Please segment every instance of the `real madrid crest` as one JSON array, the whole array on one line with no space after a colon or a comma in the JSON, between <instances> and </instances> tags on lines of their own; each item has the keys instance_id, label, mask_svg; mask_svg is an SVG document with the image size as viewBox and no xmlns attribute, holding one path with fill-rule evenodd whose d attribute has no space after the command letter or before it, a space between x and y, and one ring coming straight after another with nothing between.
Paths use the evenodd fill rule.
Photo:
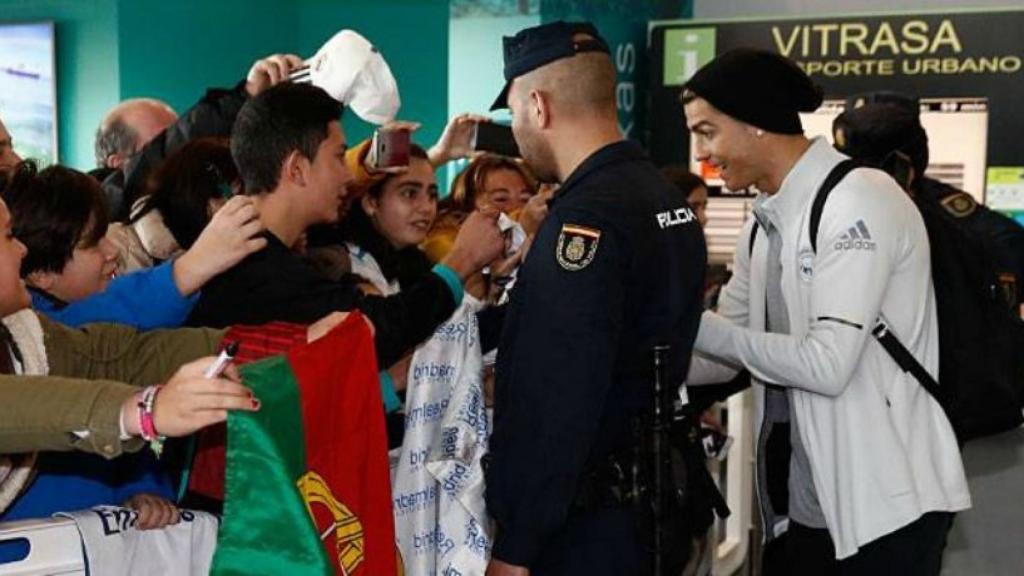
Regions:
<instances>
[{"instance_id":1,"label":"real madrid crest","mask_svg":"<svg viewBox=\"0 0 1024 576\"><path fill-rule=\"evenodd\" d=\"M560 233L556 249L556 257L559 264L565 269L571 271L578 271L590 264L595 256L601 234L600 230L573 224L564 224Z\"/></svg>"}]
</instances>

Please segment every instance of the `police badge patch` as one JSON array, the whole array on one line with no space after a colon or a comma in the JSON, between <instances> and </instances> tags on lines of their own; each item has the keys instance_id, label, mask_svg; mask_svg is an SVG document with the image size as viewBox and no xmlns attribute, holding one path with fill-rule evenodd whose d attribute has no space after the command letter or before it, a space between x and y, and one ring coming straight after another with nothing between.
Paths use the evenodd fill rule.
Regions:
<instances>
[{"instance_id":1,"label":"police badge patch","mask_svg":"<svg viewBox=\"0 0 1024 576\"><path fill-rule=\"evenodd\" d=\"M595 256L601 234L600 230L573 224L564 224L560 233L556 249L556 257L559 264L565 269L571 271L578 271L590 264Z\"/></svg>"},{"instance_id":2,"label":"police badge patch","mask_svg":"<svg viewBox=\"0 0 1024 576\"><path fill-rule=\"evenodd\" d=\"M973 197L965 192L960 192L948 196L940 201L946 211L956 218L964 218L974 213L977 208L977 204Z\"/></svg>"}]
</instances>

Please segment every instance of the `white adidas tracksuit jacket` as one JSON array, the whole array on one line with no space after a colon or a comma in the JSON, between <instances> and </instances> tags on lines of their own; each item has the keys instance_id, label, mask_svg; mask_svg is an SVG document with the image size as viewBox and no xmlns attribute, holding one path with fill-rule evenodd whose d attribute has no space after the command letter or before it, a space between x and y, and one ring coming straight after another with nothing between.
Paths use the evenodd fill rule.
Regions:
<instances>
[{"instance_id":1,"label":"white adidas tracksuit jacket","mask_svg":"<svg viewBox=\"0 0 1024 576\"><path fill-rule=\"evenodd\" d=\"M763 200L761 206L779 226L783 241L781 289L787 304L791 335L765 333L768 240L762 233L749 256L750 220L737 241L734 275L721 293L718 313L704 312L695 349L703 357L695 357L688 383L710 383L722 372L710 359L750 370L756 380L795 388L791 410L810 460L815 489L839 559L852 556L861 546L914 521L926 511L959 511L971 506L967 484L954 433L940 405L909 375L901 370L870 333L878 317L884 318L894 333L933 376L938 371L938 330L927 235L919 211L889 176L877 170L857 169L835 187L822 210L816 256L807 235L812 199L832 167L845 158L819 137L790 171L777 194ZM763 388L755 386L757 430L763 415Z\"/></svg>"}]
</instances>

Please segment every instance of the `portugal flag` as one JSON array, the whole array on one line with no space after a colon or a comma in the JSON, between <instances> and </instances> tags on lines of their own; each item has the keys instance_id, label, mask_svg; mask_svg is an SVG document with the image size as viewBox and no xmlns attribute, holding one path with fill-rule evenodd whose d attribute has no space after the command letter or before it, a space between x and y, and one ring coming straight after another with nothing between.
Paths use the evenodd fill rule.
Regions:
<instances>
[{"instance_id":1,"label":"portugal flag","mask_svg":"<svg viewBox=\"0 0 1024 576\"><path fill-rule=\"evenodd\" d=\"M285 356L275 356L242 367L243 380L262 402L260 411L231 413L229 417L223 515L213 567L213 574L342 574L350 576L397 575L396 557L385 427L372 334L362 316L353 311L342 324L316 342L292 348Z\"/></svg>"}]
</instances>

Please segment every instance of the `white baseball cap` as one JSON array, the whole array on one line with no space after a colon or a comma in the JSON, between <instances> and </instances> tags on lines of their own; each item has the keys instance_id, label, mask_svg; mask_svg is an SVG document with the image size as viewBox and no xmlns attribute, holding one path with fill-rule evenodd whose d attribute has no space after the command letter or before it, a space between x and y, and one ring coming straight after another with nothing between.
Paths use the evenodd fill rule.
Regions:
<instances>
[{"instance_id":1,"label":"white baseball cap","mask_svg":"<svg viewBox=\"0 0 1024 576\"><path fill-rule=\"evenodd\" d=\"M314 56L306 61L311 83L323 89L365 121L380 125L394 120L401 104L396 82L390 69L380 52L365 38L356 32L346 29L337 33L322 46Z\"/></svg>"}]
</instances>

